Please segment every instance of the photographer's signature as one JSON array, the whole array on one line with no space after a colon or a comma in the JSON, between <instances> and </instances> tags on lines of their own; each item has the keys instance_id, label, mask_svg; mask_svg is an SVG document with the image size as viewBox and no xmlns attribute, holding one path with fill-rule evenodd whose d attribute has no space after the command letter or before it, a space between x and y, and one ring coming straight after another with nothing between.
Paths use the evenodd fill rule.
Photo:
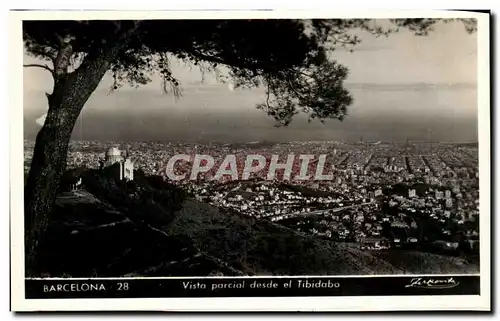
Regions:
<instances>
[{"instance_id":1,"label":"photographer's signature","mask_svg":"<svg viewBox=\"0 0 500 321\"><path fill-rule=\"evenodd\" d=\"M442 278L438 279L434 278L429 278L419 277L411 279L410 283L404 287L409 288L414 288L437 289L446 289L455 287L459 285L459 282L452 277Z\"/></svg>"}]
</instances>

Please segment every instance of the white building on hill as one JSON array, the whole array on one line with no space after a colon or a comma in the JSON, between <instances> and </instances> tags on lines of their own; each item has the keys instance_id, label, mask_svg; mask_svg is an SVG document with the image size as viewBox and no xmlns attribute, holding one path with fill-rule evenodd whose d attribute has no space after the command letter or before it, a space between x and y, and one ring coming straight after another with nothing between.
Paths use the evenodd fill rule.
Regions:
<instances>
[{"instance_id":1,"label":"white building on hill","mask_svg":"<svg viewBox=\"0 0 500 321\"><path fill-rule=\"evenodd\" d=\"M120 150L118 147L111 147L107 152L105 156L105 161L107 166L109 166L115 164L115 163L123 161L124 159Z\"/></svg>"},{"instance_id":2,"label":"white building on hill","mask_svg":"<svg viewBox=\"0 0 500 321\"><path fill-rule=\"evenodd\" d=\"M117 163L119 164L119 169L117 175L118 180L134 180L134 162L128 157L128 153L123 155L121 150L117 147L112 147L106 152L105 159L105 166L111 166Z\"/></svg>"}]
</instances>

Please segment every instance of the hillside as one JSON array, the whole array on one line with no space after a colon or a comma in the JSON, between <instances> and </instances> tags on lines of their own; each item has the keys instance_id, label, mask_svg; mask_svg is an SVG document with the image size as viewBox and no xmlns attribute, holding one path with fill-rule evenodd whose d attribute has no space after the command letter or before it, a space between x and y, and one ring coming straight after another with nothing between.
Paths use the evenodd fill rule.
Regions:
<instances>
[{"instance_id":1,"label":"hillside","mask_svg":"<svg viewBox=\"0 0 500 321\"><path fill-rule=\"evenodd\" d=\"M176 213L176 217L166 230L169 235L178 236L188 236L196 246L206 253L222 258L247 274L268 275L305 275L309 274L322 275L383 274L451 273L472 273L478 271L478 267L462 259L458 258L414 251L404 251L394 250L369 252L360 250L347 243L339 243L311 236L300 235L294 231L274 223L241 217L235 213L231 213L191 200L186 200L182 209Z\"/></svg>"},{"instance_id":2,"label":"hillside","mask_svg":"<svg viewBox=\"0 0 500 321\"><path fill-rule=\"evenodd\" d=\"M63 192L59 195L46 238L41 243L41 274L49 276L70 276L75 277L98 276L186 276L226 275L327 275L429 273L464 273L477 271L478 267L461 259L419 252L401 252L379 253L362 251L344 243L338 243L310 236L299 235L294 231L274 223L252 219L196 201L158 178L138 175L136 181L125 184L114 181L101 172L89 171L84 175L84 187L81 191Z\"/></svg>"}]
</instances>

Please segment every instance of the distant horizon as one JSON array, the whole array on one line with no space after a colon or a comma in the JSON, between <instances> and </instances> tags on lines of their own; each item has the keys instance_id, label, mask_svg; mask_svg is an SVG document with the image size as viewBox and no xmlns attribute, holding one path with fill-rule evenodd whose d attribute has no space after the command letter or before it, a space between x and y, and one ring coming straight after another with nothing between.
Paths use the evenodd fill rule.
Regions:
<instances>
[{"instance_id":1,"label":"distant horizon","mask_svg":"<svg viewBox=\"0 0 500 321\"><path fill-rule=\"evenodd\" d=\"M96 90L86 104L74 128L73 137L107 141L182 141L287 141L299 139L303 141L356 141L360 136L371 137L376 141L404 141L406 136L411 140L426 140L428 130L435 141L478 141L477 35L467 33L461 23L436 24L434 31L422 37L404 30L387 37L375 37L361 30L352 31L363 41L351 52L341 48L329 53L329 58L348 68L349 74L344 85L354 99L343 121L327 120L324 125L314 121L309 124L304 114L298 114L288 127L276 129L274 120L254 107L266 99L265 88L235 89L232 83L220 83L212 73L203 74L197 68L193 68L172 56L171 67L183 90L183 97L177 100L171 94L162 94L160 76L152 75L152 82L135 89L125 85L116 92L109 94L113 81L110 73L106 74ZM40 128L36 122L48 109L45 92L51 92L53 82L48 72L38 68L25 68L23 73L25 137L35 137ZM41 63L34 58L24 55L24 63ZM382 19L376 22L382 25L389 22Z\"/></svg>"}]
</instances>

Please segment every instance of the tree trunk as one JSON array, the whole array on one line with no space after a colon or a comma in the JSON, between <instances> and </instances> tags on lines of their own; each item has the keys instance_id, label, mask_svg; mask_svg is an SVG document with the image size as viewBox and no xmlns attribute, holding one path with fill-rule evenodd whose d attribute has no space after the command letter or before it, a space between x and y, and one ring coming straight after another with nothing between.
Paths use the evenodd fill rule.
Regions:
<instances>
[{"instance_id":1,"label":"tree trunk","mask_svg":"<svg viewBox=\"0 0 500 321\"><path fill-rule=\"evenodd\" d=\"M46 229L59 186L60 180L66 169L66 162L69 142L77 119L84 105L95 89L108 69L111 61L116 53L115 50L89 56L75 72L58 75L55 80L52 94L47 94L49 108L45 122L36 139L31 166L25 188L24 200L25 210L25 252L26 274L38 276L37 251L38 244Z\"/></svg>"},{"instance_id":2,"label":"tree trunk","mask_svg":"<svg viewBox=\"0 0 500 321\"><path fill-rule=\"evenodd\" d=\"M70 42L62 42L58 55L54 63L54 86L53 93L48 96L49 108L44 125L37 136L30 170L25 190L25 256L26 272L30 275L38 275L37 252L38 244L47 227L59 186L60 180L66 169L66 163L68 146L75 123L84 105L95 90L111 64L137 31L140 25L140 21L133 21L127 29L121 23L117 23L117 32L114 38L95 45L86 55L82 63L74 72L68 73L69 59L73 52Z\"/></svg>"},{"instance_id":3,"label":"tree trunk","mask_svg":"<svg viewBox=\"0 0 500 321\"><path fill-rule=\"evenodd\" d=\"M26 270L31 274L37 274L36 267L36 249L39 241L47 226L50 213L54 202L61 178L66 169L66 161L68 146L72 131L81 108L72 107L52 102L49 98L49 108L44 125L37 136L31 166L24 194L25 202L25 232L26 248L25 246ZM56 84L54 92L57 92Z\"/></svg>"}]
</instances>

